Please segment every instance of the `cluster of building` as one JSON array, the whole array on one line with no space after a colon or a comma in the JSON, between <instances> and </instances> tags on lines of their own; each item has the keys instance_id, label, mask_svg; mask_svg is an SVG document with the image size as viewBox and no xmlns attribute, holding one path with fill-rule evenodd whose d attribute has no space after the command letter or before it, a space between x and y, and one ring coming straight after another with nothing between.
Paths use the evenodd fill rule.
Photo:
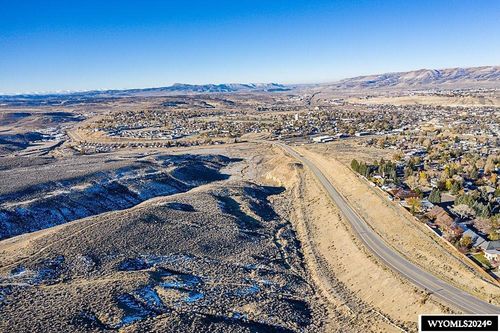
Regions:
<instances>
[{"instance_id":1,"label":"cluster of building","mask_svg":"<svg viewBox=\"0 0 500 333\"><path fill-rule=\"evenodd\" d=\"M499 120L494 108L461 108L433 107L421 105L402 106L386 105L359 105L336 102L310 106L310 96L277 95L262 97L248 96L218 97L198 96L166 101L135 110L128 109L112 113L87 126L89 130L97 130L112 138L118 138L148 140L178 140L189 137L205 136L216 140L221 137L238 138L249 133L261 133L276 139L331 137L336 139L351 136L380 135L392 135L400 133L418 133L426 124L442 131L450 127L468 136L499 136ZM330 139L312 139L316 142L325 142Z\"/></svg>"},{"instance_id":2,"label":"cluster of building","mask_svg":"<svg viewBox=\"0 0 500 333\"><path fill-rule=\"evenodd\" d=\"M490 133L491 128L479 122L476 130L479 135L471 136L452 126L447 125L446 129L433 127L427 122L422 122L421 127L394 135L366 139L364 144L381 148L394 150L394 173L381 172L382 161L367 165L357 170L364 176L387 193L390 199L399 202L439 235L449 241L480 264L497 273L500 262L500 148L498 136ZM450 114L448 124L456 124ZM475 123L467 118L463 122ZM476 115L472 114L470 118L474 119Z\"/></svg>"}]
</instances>

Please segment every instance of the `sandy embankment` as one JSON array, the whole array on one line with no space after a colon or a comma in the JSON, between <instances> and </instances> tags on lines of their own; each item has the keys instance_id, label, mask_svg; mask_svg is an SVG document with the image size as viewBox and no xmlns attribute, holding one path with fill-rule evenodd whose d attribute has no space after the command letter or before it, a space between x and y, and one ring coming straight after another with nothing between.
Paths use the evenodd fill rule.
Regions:
<instances>
[{"instance_id":1,"label":"sandy embankment","mask_svg":"<svg viewBox=\"0 0 500 333\"><path fill-rule=\"evenodd\" d=\"M285 186L289 194L288 210L303 247L306 264L312 279L328 309L329 321L325 331L352 330L356 328L382 332L408 330L416 330L416 322L420 313L442 313L446 310L420 291L378 263L353 236L348 224L309 171L277 148L273 148L274 158L267 162L269 170L266 178L269 182Z\"/></svg>"},{"instance_id":2,"label":"sandy embankment","mask_svg":"<svg viewBox=\"0 0 500 333\"><path fill-rule=\"evenodd\" d=\"M300 151L318 166L337 189L348 199L351 204L376 231L391 245L411 261L460 288L476 295L495 304L500 304L500 289L494 283L486 281L471 265L461 260L457 253L445 246L442 241L423 225L418 223L411 214L397 204L390 202L380 190L370 186L359 178L344 164L332 156L336 151L331 150L325 155L302 148Z\"/></svg>"},{"instance_id":3,"label":"sandy embankment","mask_svg":"<svg viewBox=\"0 0 500 333\"><path fill-rule=\"evenodd\" d=\"M351 103L373 105L387 104L399 106L410 105L448 106L455 107L494 107L500 105L500 98L497 96L458 96L454 97L442 96L430 96L422 95L424 96L415 95L413 96L384 96L369 98L350 98L346 100Z\"/></svg>"}]
</instances>

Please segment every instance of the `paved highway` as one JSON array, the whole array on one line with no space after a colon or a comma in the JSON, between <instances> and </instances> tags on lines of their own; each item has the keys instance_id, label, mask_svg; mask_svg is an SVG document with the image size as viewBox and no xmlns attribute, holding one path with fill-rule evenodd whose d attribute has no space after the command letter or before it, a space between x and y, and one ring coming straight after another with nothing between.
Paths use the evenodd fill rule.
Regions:
<instances>
[{"instance_id":1,"label":"paved highway","mask_svg":"<svg viewBox=\"0 0 500 333\"><path fill-rule=\"evenodd\" d=\"M487 303L455 287L427 272L410 262L385 243L379 235L372 229L367 224L354 210L318 168L306 158L285 144L276 143L292 156L299 160L310 169L325 189L328 194L337 205L352 226L357 236L366 246L370 250L383 262L389 267L396 271L417 286L432 293L446 303L459 309L466 313L475 314L485 313L492 314L496 314L500 313L500 307Z\"/></svg>"}]
</instances>

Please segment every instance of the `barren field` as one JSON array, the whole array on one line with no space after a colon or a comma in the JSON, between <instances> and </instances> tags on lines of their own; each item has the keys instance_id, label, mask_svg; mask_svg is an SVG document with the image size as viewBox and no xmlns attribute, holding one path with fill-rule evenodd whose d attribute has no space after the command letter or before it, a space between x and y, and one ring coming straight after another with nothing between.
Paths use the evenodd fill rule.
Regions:
<instances>
[{"instance_id":1,"label":"barren field","mask_svg":"<svg viewBox=\"0 0 500 333\"><path fill-rule=\"evenodd\" d=\"M402 105L426 105L435 106L468 107L495 106L500 106L500 96L462 96L464 97L456 96L452 97L442 96L423 96L415 95L413 96L381 96L366 98L359 98L355 97L346 99L349 103L370 104L384 104L401 106Z\"/></svg>"}]
</instances>

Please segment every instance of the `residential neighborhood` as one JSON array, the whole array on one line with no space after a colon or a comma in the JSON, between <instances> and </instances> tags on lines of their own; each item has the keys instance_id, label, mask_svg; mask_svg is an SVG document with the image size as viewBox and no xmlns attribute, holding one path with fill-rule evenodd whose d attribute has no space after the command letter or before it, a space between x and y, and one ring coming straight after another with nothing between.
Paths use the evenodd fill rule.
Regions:
<instances>
[{"instance_id":1,"label":"residential neighborhood","mask_svg":"<svg viewBox=\"0 0 500 333\"><path fill-rule=\"evenodd\" d=\"M500 164L497 137L475 137L432 130L434 131L418 131L413 134L404 134L370 140L365 144L394 149L394 161L381 160L370 163L353 160L350 167L389 195L389 199L395 201L407 209L420 221L424 223L438 235L455 246L459 250L490 273L500 276L500 219L500 188L498 177Z\"/></svg>"}]
</instances>

